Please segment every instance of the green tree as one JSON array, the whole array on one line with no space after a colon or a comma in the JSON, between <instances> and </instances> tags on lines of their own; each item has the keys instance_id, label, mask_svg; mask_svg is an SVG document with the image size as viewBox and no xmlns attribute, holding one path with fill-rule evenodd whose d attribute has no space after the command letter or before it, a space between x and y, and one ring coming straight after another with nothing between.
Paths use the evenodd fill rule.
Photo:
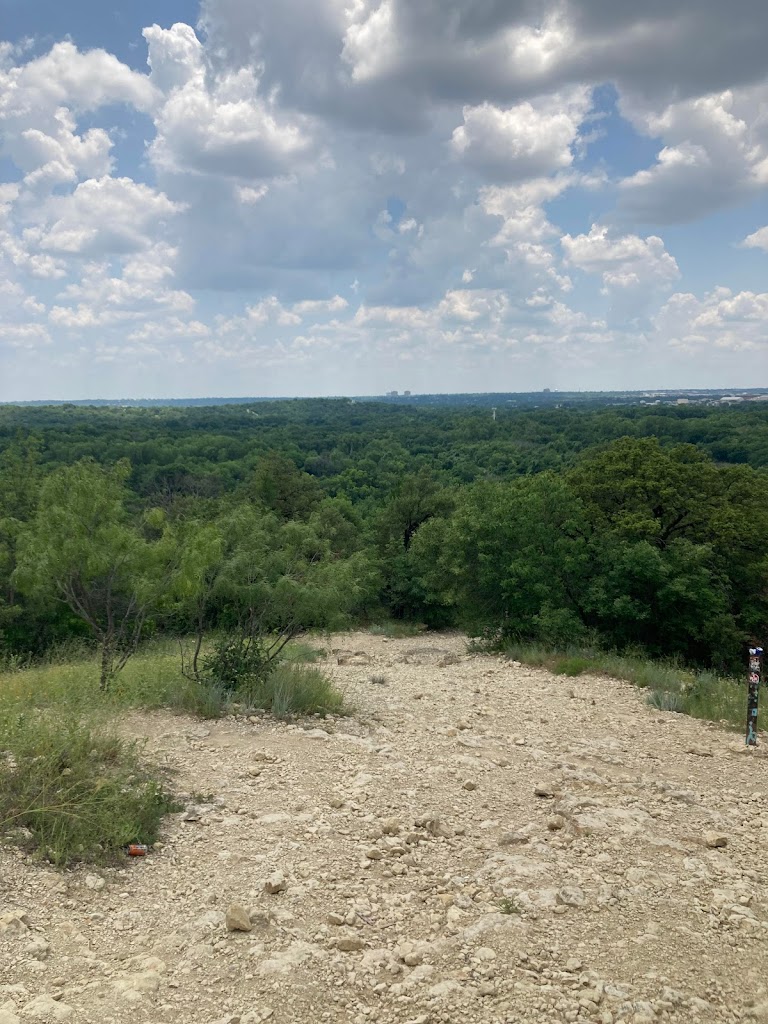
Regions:
<instances>
[{"instance_id":1,"label":"green tree","mask_svg":"<svg viewBox=\"0 0 768 1024\"><path fill-rule=\"evenodd\" d=\"M369 588L373 572L369 558L361 551L340 555L333 548L330 535L314 528L326 519L320 515L317 524L294 521L284 522L277 516L244 503L228 509L212 522L195 521L179 524L175 536L179 560L173 590L181 614L186 616L196 638L187 672L199 679L201 675L200 654L206 634L212 629L222 630L228 637L227 644L243 652L257 648L265 665L275 662L288 642L308 629L338 627Z\"/></svg>"},{"instance_id":2,"label":"green tree","mask_svg":"<svg viewBox=\"0 0 768 1024\"><path fill-rule=\"evenodd\" d=\"M32 596L63 602L85 623L100 646L100 689L107 689L115 674L120 671L137 647L147 615L161 593L169 553L164 541L149 543L127 519L125 483L131 471L126 460L109 469L103 469L89 459L55 471L42 484L37 514L19 536L18 564L13 577L20 590Z\"/></svg>"}]
</instances>

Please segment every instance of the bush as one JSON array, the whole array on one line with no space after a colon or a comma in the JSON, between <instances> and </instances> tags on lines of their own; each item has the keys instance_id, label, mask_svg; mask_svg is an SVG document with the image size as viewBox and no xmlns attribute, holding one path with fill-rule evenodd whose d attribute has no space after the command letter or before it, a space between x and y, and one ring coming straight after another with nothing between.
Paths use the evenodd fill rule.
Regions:
<instances>
[{"instance_id":1,"label":"bush","mask_svg":"<svg viewBox=\"0 0 768 1024\"><path fill-rule=\"evenodd\" d=\"M0 759L0 833L60 867L79 861L104 862L116 858L130 842L151 845L157 838L163 816L174 807L163 786L141 765L138 747L89 722L61 713L38 712L18 706L5 708L0 718L4 749Z\"/></svg>"},{"instance_id":2,"label":"bush","mask_svg":"<svg viewBox=\"0 0 768 1024\"><path fill-rule=\"evenodd\" d=\"M552 667L553 673L573 677L578 676L594 668L594 664L592 660L586 657L580 656L566 656L561 658L556 659Z\"/></svg>"},{"instance_id":3,"label":"bush","mask_svg":"<svg viewBox=\"0 0 768 1024\"><path fill-rule=\"evenodd\" d=\"M265 642L259 638L237 634L224 634L216 640L210 652L204 657L202 675L204 684L220 688L229 693L255 686L266 678L274 668L275 663L268 650Z\"/></svg>"},{"instance_id":4,"label":"bush","mask_svg":"<svg viewBox=\"0 0 768 1024\"><path fill-rule=\"evenodd\" d=\"M648 694L647 703L651 706L662 711L669 711L679 713L685 712L685 703L681 694L672 691L655 689Z\"/></svg>"},{"instance_id":5,"label":"bush","mask_svg":"<svg viewBox=\"0 0 768 1024\"><path fill-rule=\"evenodd\" d=\"M346 714L343 696L335 687L332 680L318 669L282 663L276 666L266 678L257 681L242 689L242 695L245 702L253 708L259 708L272 714L275 718L282 719L305 715Z\"/></svg>"}]
</instances>

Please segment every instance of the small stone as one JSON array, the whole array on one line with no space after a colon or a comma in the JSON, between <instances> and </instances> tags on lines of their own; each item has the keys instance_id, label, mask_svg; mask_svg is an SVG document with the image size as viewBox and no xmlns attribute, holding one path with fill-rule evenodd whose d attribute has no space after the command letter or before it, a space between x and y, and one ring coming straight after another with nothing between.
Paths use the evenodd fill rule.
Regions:
<instances>
[{"instance_id":1,"label":"small stone","mask_svg":"<svg viewBox=\"0 0 768 1024\"><path fill-rule=\"evenodd\" d=\"M385 820L381 824L381 830L384 835L394 836L399 835L401 828L400 821L396 818L390 818Z\"/></svg>"},{"instance_id":2,"label":"small stone","mask_svg":"<svg viewBox=\"0 0 768 1024\"><path fill-rule=\"evenodd\" d=\"M478 787L477 783L471 780L466 780L463 784L462 788L467 791L475 791Z\"/></svg>"},{"instance_id":3,"label":"small stone","mask_svg":"<svg viewBox=\"0 0 768 1024\"><path fill-rule=\"evenodd\" d=\"M556 794L556 789L551 785L540 783L535 786L534 793L537 797L548 799L554 798Z\"/></svg>"},{"instance_id":4,"label":"small stone","mask_svg":"<svg viewBox=\"0 0 768 1024\"><path fill-rule=\"evenodd\" d=\"M41 995L24 1006L24 1012L30 1016L40 1019L51 1020L67 1020L74 1012L72 1007L62 1002L57 1001L46 995Z\"/></svg>"},{"instance_id":5,"label":"small stone","mask_svg":"<svg viewBox=\"0 0 768 1024\"><path fill-rule=\"evenodd\" d=\"M336 939L334 944L337 949L342 952L353 952L361 950L365 947L365 940L357 935L351 934L349 935L343 935Z\"/></svg>"},{"instance_id":6,"label":"small stone","mask_svg":"<svg viewBox=\"0 0 768 1024\"><path fill-rule=\"evenodd\" d=\"M384 856L383 852L379 848L373 847L366 851L365 855L367 859L374 861L382 860Z\"/></svg>"},{"instance_id":7,"label":"small stone","mask_svg":"<svg viewBox=\"0 0 768 1024\"><path fill-rule=\"evenodd\" d=\"M556 900L559 905L570 907L580 907L584 906L586 899L583 890L576 886L570 886L561 888L556 894Z\"/></svg>"},{"instance_id":8,"label":"small stone","mask_svg":"<svg viewBox=\"0 0 768 1024\"><path fill-rule=\"evenodd\" d=\"M505 846L522 845L529 842L529 837L519 832L504 832L499 838L499 846Z\"/></svg>"},{"instance_id":9,"label":"small stone","mask_svg":"<svg viewBox=\"0 0 768 1024\"><path fill-rule=\"evenodd\" d=\"M412 699L415 700L419 700L423 699L424 694L421 692L417 692L412 695Z\"/></svg>"},{"instance_id":10,"label":"small stone","mask_svg":"<svg viewBox=\"0 0 768 1024\"><path fill-rule=\"evenodd\" d=\"M334 912L332 912L327 915L327 922L331 925L336 926L340 926L344 924L345 920L344 916Z\"/></svg>"},{"instance_id":11,"label":"small stone","mask_svg":"<svg viewBox=\"0 0 768 1024\"><path fill-rule=\"evenodd\" d=\"M84 879L84 883L86 887L93 891L100 891L105 887L106 883L104 878L99 875L93 874L87 874Z\"/></svg>"},{"instance_id":12,"label":"small stone","mask_svg":"<svg viewBox=\"0 0 768 1024\"><path fill-rule=\"evenodd\" d=\"M720 833L714 832L707 832L704 836L704 842L707 847L712 848L725 848L728 844L728 837Z\"/></svg>"},{"instance_id":13,"label":"small stone","mask_svg":"<svg viewBox=\"0 0 768 1024\"><path fill-rule=\"evenodd\" d=\"M5 935L13 937L25 934L29 929L29 919L26 911L16 910L0 915L0 935Z\"/></svg>"},{"instance_id":14,"label":"small stone","mask_svg":"<svg viewBox=\"0 0 768 1024\"><path fill-rule=\"evenodd\" d=\"M563 816L558 814L559 815L554 815L548 818L546 823L548 831L558 831L563 829L566 824L566 820Z\"/></svg>"},{"instance_id":15,"label":"small stone","mask_svg":"<svg viewBox=\"0 0 768 1024\"><path fill-rule=\"evenodd\" d=\"M577 958L571 957L566 961L565 966L566 970L572 973L580 972L583 966L582 961Z\"/></svg>"},{"instance_id":16,"label":"small stone","mask_svg":"<svg viewBox=\"0 0 768 1024\"><path fill-rule=\"evenodd\" d=\"M281 871L276 871L265 881L264 890L269 894L276 894L284 891L287 887L287 882L284 873Z\"/></svg>"},{"instance_id":17,"label":"small stone","mask_svg":"<svg viewBox=\"0 0 768 1024\"><path fill-rule=\"evenodd\" d=\"M230 905L226 912L226 927L228 931L251 932L253 928L249 913L242 905L236 903Z\"/></svg>"}]
</instances>

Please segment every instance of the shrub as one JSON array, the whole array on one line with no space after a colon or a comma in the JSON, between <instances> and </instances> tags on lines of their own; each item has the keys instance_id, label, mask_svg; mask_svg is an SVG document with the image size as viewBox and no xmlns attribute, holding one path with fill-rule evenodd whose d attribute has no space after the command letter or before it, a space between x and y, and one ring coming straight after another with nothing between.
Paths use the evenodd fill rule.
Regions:
<instances>
[{"instance_id":1,"label":"shrub","mask_svg":"<svg viewBox=\"0 0 768 1024\"><path fill-rule=\"evenodd\" d=\"M228 692L232 692L255 686L266 678L274 668L275 662L261 638L238 634L224 634L215 641L211 650L203 660L202 682L206 685L212 685Z\"/></svg>"},{"instance_id":2,"label":"shrub","mask_svg":"<svg viewBox=\"0 0 768 1024\"><path fill-rule=\"evenodd\" d=\"M266 678L255 681L242 689L242 697L252 708L260 708L281 719L304 715L346 714L343 696L335 687L332 680L318 669L282 663L276 666Z\"/></svg>"},{"instance_id":3,"label":"shrub","mask_svg":"<svg viewBox=\"0 0 768 1024\"><path fill-rule=\"evenodd\" d=\"M151 844L156 840L163 816L174 807L162 784L141 764L138 747L89 722L60 712L35 712L19 706L5 708L0 722L5 750L0 758L0 833L60 867L79 861L105 862L114 858L131 842Z\"/></svg>"},{"instance_id":4,"label":"shrub","mask_svg":"<svg viewBox=\"0 0 768 1024\"><path fill-rule=\"evenodd\" d=\"M552 667L553 674L564 675L572 677L578 676L587 671L593 668L593 663L589 658L580 656L565 656L556 660Z\"/></svg>"},{"instance_id":5,"label":"shrub","mask_svg":"<svg viewBox=\"0 0 768 1024\"><path fill-rule=\"evenodd\" d=\"M681 694L673 691L654 689L648 694L647 703L651 706L659 710L680 713L684 712L685 708L685 703Z\"/></svg>"}]
</instances>

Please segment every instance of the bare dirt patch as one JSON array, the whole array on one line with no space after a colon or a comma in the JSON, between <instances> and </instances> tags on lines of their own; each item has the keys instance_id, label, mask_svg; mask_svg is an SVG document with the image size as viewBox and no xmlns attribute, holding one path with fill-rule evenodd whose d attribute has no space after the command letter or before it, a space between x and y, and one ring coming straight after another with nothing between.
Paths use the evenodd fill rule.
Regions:
<instances>
[{"instance_id":1,"label":"bare dirt patch","mask_svg":"<svg viewBox=\"0 0 768 1024\"><path fill-rule=\"evenodd\" d=\"M0 1024L32 1020L144 1024L328 1021L393 1023L598 1021L603 1023L768 1020L768 765L762 752L744 753L739 735L645 705L643 692L603 678L564 679L488 656L467 655L464 638L447 635L400 639L355 634L334 638L333 647L356 657L329 655L327 664L357 710L352 718L284 725L261 719L205 723L163 713L126 716L125 732L148 737L153 755L173 768L187 808L169 819L160 849L117 870L56 873L0 848Z\"/></svg>"}]
</instances>

